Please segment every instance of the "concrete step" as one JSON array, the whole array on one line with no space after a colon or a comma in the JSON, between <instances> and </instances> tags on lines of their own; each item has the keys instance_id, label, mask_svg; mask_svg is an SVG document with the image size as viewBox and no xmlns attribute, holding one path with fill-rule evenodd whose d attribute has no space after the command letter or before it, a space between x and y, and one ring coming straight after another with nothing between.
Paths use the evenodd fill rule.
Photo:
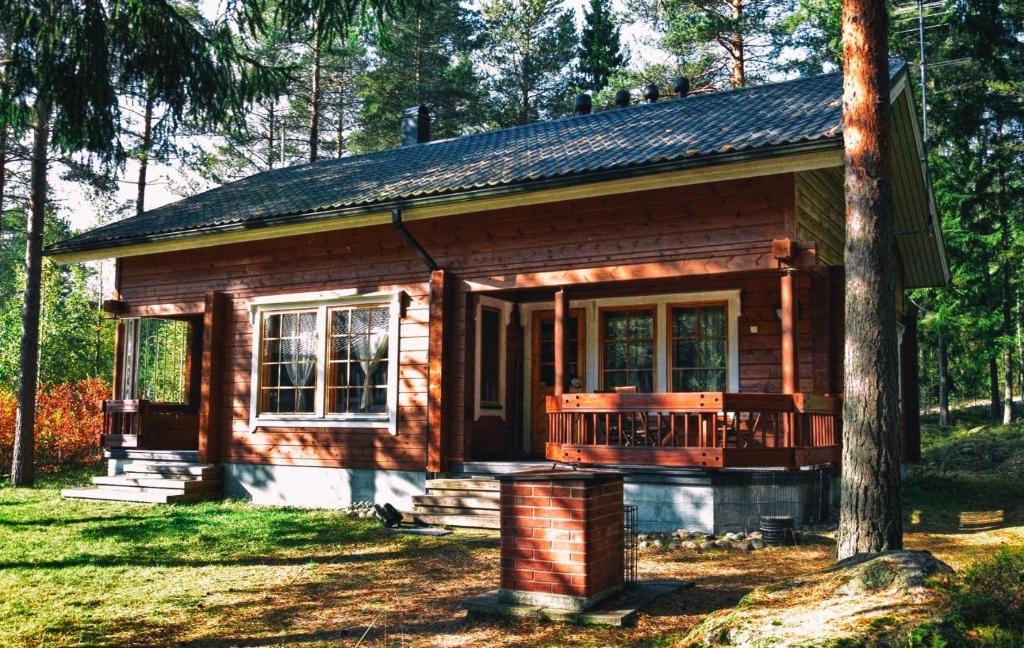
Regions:
<instances>
[{"instance_id":1,"label":"concrete step","mask_svg":"<svg viewBox=\"0 0 1024 648\"><path fill-rule=\"evenodd\" d=\"M452 478L441 478L426 481L426 490L429 492L435 490L455 490L478 491L500 491L500 483L496 480L492 478L470 478L466 479Z\"/></svg>"},{"instance_id":2,"label":"concrete step","mask_svg":"<svg viewBox=\"0 0 1024 648\"><path fill-rule=\"evenodd\" d=\"M498 497L483 497L456 495L457 496L438 496L432 491L430 495L421 495L413 497L413 502L417 509L422 506L445 507L465 508L468 509L497 511L500 506L500 501Z\"/></svg>"},{"instance_id":3,"label":"concrete step","mask_svg":"<svg viewBox=\"0 0 1024 648\"><path fill-rule=\"evenodd\" d=\"M417 522L428 525L439 526L447 526L464 528L485 529L500 529L500 517L496 516L464 515L452 515L429 513L413 513L413 519Z\"/></svg>"},{"instance_id":4,"label":"concrete step","mask_svg":"<svg viewBox=\"0 0 1024 648\"><path fill-rule=\"evenodd\" d=\"M188 475L205 478L219 478L221 467L209 464L187 463L182 462L134 461L123 466L122 470L124 474L146 475Z\"/></svg>"},{"instance_id":5,"label":"concrete step","mask_svg":"<svg viewBox=\"0 0 1024 648\"><path fill-rule=\"evenodd\" d=\"M433 514L451 516L471 516L485 518L499 518L501 514L496 510L480 509L472 507L452 506L434 506L427 504L421 504L417 503L414 507L413 514Z\"/></svg>"},{"instance_id":6,"label":"concrete step","mask_svg":"<svg viewBox=\"0 0 1024 648\"><path fill-rule=\"evenodd\" d=\"M500 491L452 489L444 489L428 488L426 492L428 496L445 497L471 497L488 500L496 502L500 501Z\"/></svg>"},{"instance_id":7,"label":"concrete step","mask_svg":"<svg viewBox=\"0 0 1024 648\"><path fill-rule=\"evenodd\" d=\"M199 463L199 457L198 451L192 450L145 450L123 448L119 449L109 449L104 452L105 457L109 459L126 459L132 461L163 461L187 463Z\"/></svg>"},{"instance_id":8,"label":"concrete step","mask_svg":"<svg viewBox=\"0 0 1024 648\"><path fill-rule=\"evenodd\" d=\"M163 491L179 493L210 492L219 492L222 488L222 483L219 479L195 478L184 476L157 476L151 477L128 475L117 475L115 476L99 476L92 479L93 484L100 487L126 489L139 488L149 491L158 492Z\"/></svg>"},{"instance_id":9,"label":"concrete step","mask_svg":"<svg viewBox=\"0 0 1024 648\"><path fill-rule=\"evenodd\" d=\"M187 494L168 492L153 492L142 489L123 489L102 487L104 488L81 488L65 489L60 492L64 498L106 501L118 501L159 504L195 502L210 499L217 499L218 495L205 493Z\"/></svg>"}]
</instances>

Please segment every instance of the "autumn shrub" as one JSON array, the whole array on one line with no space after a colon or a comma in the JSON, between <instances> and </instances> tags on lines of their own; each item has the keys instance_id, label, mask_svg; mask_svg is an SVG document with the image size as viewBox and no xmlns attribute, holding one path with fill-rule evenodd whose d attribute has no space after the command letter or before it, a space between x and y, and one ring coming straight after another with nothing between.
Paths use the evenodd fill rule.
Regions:
<instances>
[{"instance_id":1,"label":"autumn shrub","mask_svg":"<svg viewBox=\"0 0 1024 648\"><path fill-rule=\"evenodd\" d=\"M35 441L35 462L43 472L52 472L62 467L87 465L98 461L101 456L100 436L102 429L102 401L110 396L110 385L104 381L92 379L73 383L41 385L37 398ZM8 473L12 461L17 403L15 393L0 390L0 473Z\"/></svg>"}]
</instances>

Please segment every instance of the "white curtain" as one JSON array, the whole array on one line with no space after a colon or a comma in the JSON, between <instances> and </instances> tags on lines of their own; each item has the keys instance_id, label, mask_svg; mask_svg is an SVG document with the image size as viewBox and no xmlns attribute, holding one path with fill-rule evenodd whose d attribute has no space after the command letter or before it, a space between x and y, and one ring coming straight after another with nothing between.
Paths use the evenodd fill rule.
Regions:
<instances>
[{"instance_id":1,"label":"white curtain","mask_svg":"<svg viewBox=\"0 0 1024 648\"><path fill-rule=\"evenodd\" d=\"M289 378L293 386L310 386L316 358L316 315L312 313L301 313L294 315L282 315L282 336L288 335L281 342L281 355Z\"/></svg>"},{"instance_id":2,"label":"white curtain","mask_svg":"<svg viewBox=\"0 0 1024 648\"><path fill-rule=\"evenodd\" d=\"M369 411L373 405L374 384L373 377L377 370L388 355L390 312L384 308L358 309L352 311L351 333L353 336L351 350L363 371L363 388L360 400L360 411L365 412Z\"/></svg>"}]
</instances>

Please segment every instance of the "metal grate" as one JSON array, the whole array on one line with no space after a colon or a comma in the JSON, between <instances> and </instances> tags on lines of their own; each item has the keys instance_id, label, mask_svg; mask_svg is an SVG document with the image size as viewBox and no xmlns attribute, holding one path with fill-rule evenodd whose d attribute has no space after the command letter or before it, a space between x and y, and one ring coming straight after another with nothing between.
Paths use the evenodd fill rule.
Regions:
<instances>
[{"instance_id":1,"label":"metal grate","mask_svg":"<svg viewBox=\"0 0 1024 648\"><path fill-rule=\"evenodd\" d=\"M637 578L638 550L637 530L638 510L637 505L624 505L624 579L627 585L635 585Z\"/></svg>"}]
</instances>

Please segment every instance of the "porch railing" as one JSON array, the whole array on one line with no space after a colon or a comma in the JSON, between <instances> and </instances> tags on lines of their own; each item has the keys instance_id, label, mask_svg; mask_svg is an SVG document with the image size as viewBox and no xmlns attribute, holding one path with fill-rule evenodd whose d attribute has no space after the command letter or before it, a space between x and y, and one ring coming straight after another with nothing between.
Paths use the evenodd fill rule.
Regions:
<instances>
[{"instance_id":1,"label":"porch railing","mask_svg":"<svg viewBox=\"0 0 1024 648\"><path fill-rule=\"evenodd\" d=\"M131 400L107 400L103 402L103 429L101 442L104 447L138 447L141 434L145 427L144 423L149 407L148 401L144 400L133 399Z\"/></svg>"},{"instance_id":2,"label":"porch railing","mask_svg":"<svg viewBox=\"0 0 1024 648\"><path fill-rule=\"evenodd\" d=\"M810 394L711 393L570 394L547 397L548 430L547 459L589 464L639 464L682 467L689 466L712 468L735 467L795 467L838 462L841 439L841 398Z\"/></svg>"}]
</instances>

